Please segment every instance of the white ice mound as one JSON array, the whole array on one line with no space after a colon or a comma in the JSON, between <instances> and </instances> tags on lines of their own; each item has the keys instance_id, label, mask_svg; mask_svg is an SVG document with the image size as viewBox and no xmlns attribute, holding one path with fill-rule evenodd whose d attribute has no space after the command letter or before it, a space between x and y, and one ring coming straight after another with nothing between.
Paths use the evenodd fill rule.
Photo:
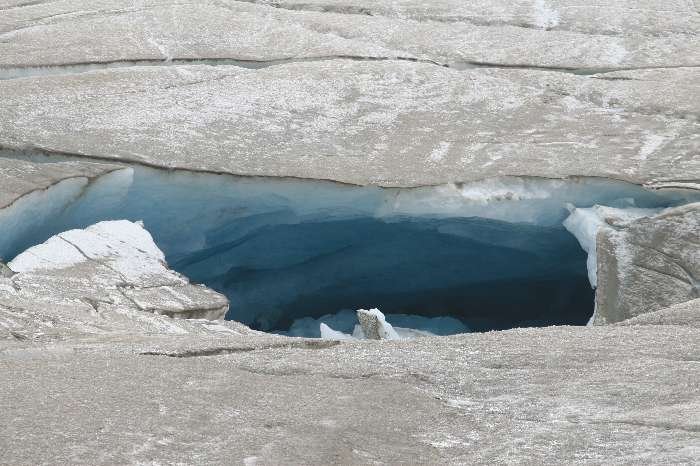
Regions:
<instances>
[{"instance_id":1,"label":"white ice mound","mask_svg":"<svg viewBox=\"0 0 700 466\"><path fill-rule=\"evenodd\" d=\"M191 284L187 278L168 268L164 255L140 222L120 220L100 222L83 230L70 230L54 236L42 244L32 247L19 255L7 265L15 274L12 278L19 290L28 296L17 295L18 302L4 302L0 295L0 304L9 307L18 306L22 299L47 299L56 304L62 301L68 306L72 301L76 305L93 302L94 308L122 313L130 311L143 311L178 318L190 318L214 320L223 319L228 309L228 301L224 296L205 287ZM31 295L33 287L43 290L39 295Z\"/></svg>"},{"instance_id":2,"label":"white ice mound","mask_svg":"<svg viewBox=\"0 0 700 466\"><path fill-rule=\"evenodd\" d=\"M52 237L44 243L33 247L22 253L9 263L9 267L16 272L31 272L39 270L53 270L67 268L87 260L102 263L118 273L128 281L146 283L155 277L167 277L168 281L176 283L187 283L186 279L167 268L164 255L154 242L149 232L145 230L141 224L124 220L100 222L83 230L76 229L64 232Z\"/></svg>"},{"instance_id":3,"label":"white ice mound","mask_svg":"<svg viewBox=\"0 0 700 466\"><path fill-rule=\"evenodd\" d=\"M640 208L633 207L625 208L620 208L597 205L587 208L578 208L568 203L570 214L563 222L564 227L575 236L581 246L588 255L587 261L588 277L593 288L597 287L597 272L596 249L597 234L601 228L611 228L615 226L621 226L637 219L656 215L664 209Z\"/></svg>"}]
</instances>

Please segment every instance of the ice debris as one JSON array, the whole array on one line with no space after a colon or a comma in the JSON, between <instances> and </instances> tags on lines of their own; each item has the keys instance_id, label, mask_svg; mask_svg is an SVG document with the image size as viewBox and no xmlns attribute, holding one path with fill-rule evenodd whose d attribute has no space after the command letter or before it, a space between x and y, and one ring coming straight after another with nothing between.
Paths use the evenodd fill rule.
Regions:
<instances>
[{"instance_id":1,"label":"ice debris","mask_svg":"<svg viewBox=\"0 0 700 466\"><path fill-rule=\"evenodd\" d=\"M386 320L384 315L377 308L369 310L361 309L357 311L357 316L364 334L367 339L380 340L384 339L389 340L396 340L400 338L399 336L392 326Z\"/></svg>"},{"instance_id":2,"label":"ice debris","mask_svg":"<svg viewBox=\"0 0 700 466\"><path fill-rule=\"evenodd\" d=\"M361 309L356 311L356 315L359 322L355 327L352 335L337 331L333 329L325 323L320 322L320 330L321 338L335 340L394 340L409 339L421 336L434 336L435 334L427 331L407 328L394 328L386 319L385 315L378 309L374 308L369 310ZM462 328L467 329L462 324Z\"/></svg>"}]
</instances>

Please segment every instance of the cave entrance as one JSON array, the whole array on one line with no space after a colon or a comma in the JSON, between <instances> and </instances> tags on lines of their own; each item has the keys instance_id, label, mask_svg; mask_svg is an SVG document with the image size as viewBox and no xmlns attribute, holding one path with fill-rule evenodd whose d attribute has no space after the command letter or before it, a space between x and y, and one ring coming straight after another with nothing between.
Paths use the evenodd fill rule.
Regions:
<instances>
[{"instance_id":1,"label":"cave entrance","mask_svg":"<svg viewBox=\"0 0 700 466\"><path fill-rule=\"evenodd\" d=\"M325 181L243 177L163 171L134 166L106 176L84 187L67 184L17 212L6 213L5 230L0 242L0 256L8 258L63 231L113 219L142 220L174 270L227 295L231 303L228 317L260 330L303 336L319 336L320 322L349 334L357 321L354 310L378 308L393 325L441 334L551 325L585 325L594 311L594 293L588 278L585 251L561 223L569 216L568 204L586 208L597 204L621 208L666 207L690 201L687 193L647 191L636 185L599 179L553 180L526 178L500 178L469 183L415 188L389 188L350 186Z\"/></svg>"},{"instance_id":2,"label":"cave entrance","mask_svg":"<svg viewBox=\"0 0 700 466\"><path fill-rule=\"evenodd\" d=\"M511 223L483 218L418 218L404 217L384 219L358 217L340 220L321 220L261 227L243 237L195 252L170 264L194 281L204 283L228 296L231 303L228 318L238 320L263 331L291 331L294 335L318 336L318 323L325 322L336 330L351 333L352 317L345 320L343 310L379 308L390 323L440 334L551 325L584 325L593 313L593 292L587 278L586 255L574 237L563 228Z\"/></svg>"}]
</instances>

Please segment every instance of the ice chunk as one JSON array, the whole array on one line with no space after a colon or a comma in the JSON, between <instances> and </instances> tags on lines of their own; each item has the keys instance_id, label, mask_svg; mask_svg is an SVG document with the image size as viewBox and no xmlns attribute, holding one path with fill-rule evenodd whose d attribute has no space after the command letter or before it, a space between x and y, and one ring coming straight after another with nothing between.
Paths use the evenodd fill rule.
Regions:
<instances>
[{"instance_id":1,"label":"ice chunk","mask_svg":"<svg viewBox=\"0 0 700 466\"><path fill-rule=\"evenodd\" d=\"M337 340L363 340L368 339L362 327L358 322L358 311L343 310L333 314L327 314L317 319L309 317L297 319L293 322L289 331L280 333L290 336L313 338L321 338ZM427 317L418 315L398 314L384 314L375 310L370 311L362 311L375 315L375 311L384 317L384 322L386 326L392 327L398 337L402 339L408 339L440 335L450 335L469 331L468 327L456 318L448 317Z\"/></svg>"},{"instance_id":2,"label":"ice chunk","mask_svg":"<svg viewBox=\"0 0 700 466\"><path fill-rule=\"evenodd\" d=\"M285 335L297 337L307 337L316 338L320 337L319 328L320 324L323 324L342 333L351 334L357 322L357 317L355 311L346 309L333 314L326 314L318 318L306 317L294 320L288 331L283 332Z\"/></svg>"},{"instance_id":3,"label":"ice chunk","mask_svg":"<svg viewBox=\"0 0 700 466\"><path fill-rule=\"evenodd\" d=\"M361 309L357 311L357 315L364 334L369 339L375 339L397 340L401 338L395 330L392 325L386 322L384 314L375 308L369 310Z\"/></svg>"},{"instance_id":4,"label":"ice chunk","mask_svg":"<svg viewBox=\"0 0 700 466\"><path fill-rule=\"evenodd\" d=\"M365 335L361 325L357 323L354 327L352 334L353 338L361 340L367 339Z\"/></svg>"},{"instance_id":5,"label":"ice chunk","mask_svg":"<svg viewBox=\"0 0 700 466\"><path fill-rule=\"evenodd\" d=\"M15 272L31 272L37 270L49 270L64 269L85 261L95 261L118 273L125 280L145 286L154 285L181 285L187 282L183 277L167 269L163 254L154 243L150 234L138 224L124 220L101 222L81 231L77 229L64 232L51 238L44 243L31 248L19 255L7 265Z\"/></svg>"}]
</instances>

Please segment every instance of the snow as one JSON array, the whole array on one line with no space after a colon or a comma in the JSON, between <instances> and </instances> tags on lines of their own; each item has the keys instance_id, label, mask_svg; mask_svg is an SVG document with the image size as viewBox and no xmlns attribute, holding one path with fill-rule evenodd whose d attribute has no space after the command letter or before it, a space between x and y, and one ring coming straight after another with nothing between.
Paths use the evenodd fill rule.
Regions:
<instances>
[{"instance_id":1,"label":"snow","mask_svg":"<svg viewBox=\"0 0 700 466\"><path fill-rule=\"evenodd\" d=\"M429 157L429 160L436 163L441 162L443 158L447 155L449 151L451 146L451 142L442 142L433 149Z\"/></svg>"},{"instance_id":2,"label":"snow","mask_svg":"<svg viewBox=\"0 0 700 466\"><path fill-rule=\"evenodd\" d=\"M646 132L644 140L642 145L638 153L638 160L645 160L651 155L668 143L676 134L670 136L662 135L655 134L650 132Z\"/></svg>"},{"instance_id":3,"label":"snow","mask_svg":"<svg viewBox=\"0 0 700 466\"><path fill-rule=\"evenodd\" d=\"M59 235L51 238L44 243L33 247L19 255L12 261L8 265L13 271L18 273L39 270L51 270L68 268L87 259L74 247L65 241Z\"/></svg>"},{"instance_id":4,"label":"snow","mask_svg":"<svg viewBox=\"0 0 700 466\"><path fill-rule=\"evenodd\" d=\"M663 145L666 140L666 138L662 136L656 135L651 134L646 137L644 141L643 145L639 152L640 159L645 159Z\"/></svg>"},{"instance_id":5,"label":"snow","mask_svg":"<svg viewBox=\"0 0 700 466\"><path fill-rule=\"evenodd\" d=\"M106 240L110 240L118 238L118 242L127 244L129 247L156 259L160 261L165 261L165 256L161 250L155 244L153 238L149 232L145 230L142 222L113 221L111 222L102 222L90 227L89 231L98 237Z\"/></svg>"}]
</instances>

